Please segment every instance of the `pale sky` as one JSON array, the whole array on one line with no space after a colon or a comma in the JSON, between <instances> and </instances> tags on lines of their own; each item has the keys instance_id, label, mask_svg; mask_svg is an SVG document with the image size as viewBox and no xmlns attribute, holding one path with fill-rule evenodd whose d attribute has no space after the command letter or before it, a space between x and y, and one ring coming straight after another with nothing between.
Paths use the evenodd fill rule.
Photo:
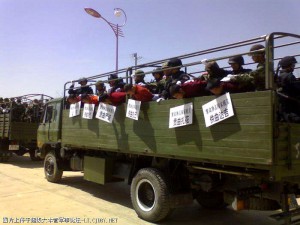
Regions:
<instances>
[{"instance_id":1,"label":"pale sky","mask_svg":"<svg viewBox=\"0 0 300 225\"><path fill-rule=\"evenodd\" d=\"M115 70L115 51L116 39L112 30L104 20L92 17L84 11L84 7L90 7L96 10L110 22L122 24L124 17L116 18L114 14L114 8L121 8L126 12L128 20L123 29L125 37L119 37L119 68L126 68L135 64L131 54L136 53L141 57L140 64L202 50L256 37L276 31L300 34L300 0L294 0L41 0L0 0L0 97L9 97L35 93L43 93L55 97L61 97L64 84L68 81L77 79L84 76L91 76Z\"/></svg>"}]
</instances>

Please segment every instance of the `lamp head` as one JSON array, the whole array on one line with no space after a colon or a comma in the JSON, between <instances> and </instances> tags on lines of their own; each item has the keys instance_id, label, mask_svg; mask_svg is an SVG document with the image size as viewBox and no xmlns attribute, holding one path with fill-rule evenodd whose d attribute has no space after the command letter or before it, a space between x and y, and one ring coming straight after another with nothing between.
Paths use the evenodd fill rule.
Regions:
<instances>
[{"instance_id":1,"label":"lamp head","mask_svg":"<svg viewBox=\"0 0 300 225\"><path fill-rule=\"evenodd\" d=\"M84 8L85 11L90 15L97 18L101 18L101 14L99 13L95 10L91 8Z\"/></svg>"},{"instance_id":2,"label":"lamp head","mask_svg":"<svg viewBox=\"0 0 300 225\"><path fill-rule=\"evenodd\" d=\"M120 9L116 8L115 10L114 8L114 14L116 17L120 17L122 13Z\"/></svg>"}]
</instances>

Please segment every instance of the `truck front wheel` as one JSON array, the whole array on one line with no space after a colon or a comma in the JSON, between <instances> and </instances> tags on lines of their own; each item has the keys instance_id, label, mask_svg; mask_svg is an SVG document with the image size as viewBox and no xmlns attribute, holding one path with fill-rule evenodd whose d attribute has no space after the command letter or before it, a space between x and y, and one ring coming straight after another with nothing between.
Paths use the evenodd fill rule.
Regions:
<instances>
[{"instance_id":1,"label":"truck front wheel","mask_svg":"<svg viewBox=\"0 0 300 225\"><path fill-rule=\"evenodd\" d=\"M61 169L59 169L57 159L54 152L52 151L50 151L46 156L44 162L44 170L46 178L49 182L57 183L61 178L63 173L63 170Z\"/></svg>"},{"instance_id":2,"label":"truck front wheel","mask_svg":"<svg viewBox=\"0 0 300 225\"><path fill-rule=\"evenodd\" d=\"M146 168L139 170L133 180L131 186L131 200L134 208L139 217L147 221L153 222L157 222L162 220L168 216L172 212L171 206L169 189L166 180L164 176L159 170L152 168Z\"/></svg>"}]
</instances>

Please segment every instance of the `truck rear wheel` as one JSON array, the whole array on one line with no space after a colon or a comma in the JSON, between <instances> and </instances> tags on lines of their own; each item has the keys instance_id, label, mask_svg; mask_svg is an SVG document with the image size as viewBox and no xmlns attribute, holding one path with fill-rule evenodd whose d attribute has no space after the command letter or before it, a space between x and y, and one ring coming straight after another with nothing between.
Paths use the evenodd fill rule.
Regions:
<instances>
[{"instance_id":1,"label":"truck rear wheel","mask_svg":"<svg viewBox=\"0 0 300 225\"><path fill-rule=\"evenodd\" d=\"M44 170L46 178L49 182L57 183L61 178L63 173L63 170L61 169L59 169L57 159L54 152L52 151L50 151L46 156L44 162Z\"/></svg>"},{"instance_id":2,"label":"truck rear wheel","mask_svg":"<svg viewBox=\"0 0 300 225\"><path fill-rule=\"evenodd\" d=\"M153 222L157 222L162 220L168 216L172 212L171 206L169 189L166 180L164 176L159 170L152 168L146 168L139 170L133 180L131 186L131 200L134 208L139 217L147 221Z\"/></svg>"}]
</instances>

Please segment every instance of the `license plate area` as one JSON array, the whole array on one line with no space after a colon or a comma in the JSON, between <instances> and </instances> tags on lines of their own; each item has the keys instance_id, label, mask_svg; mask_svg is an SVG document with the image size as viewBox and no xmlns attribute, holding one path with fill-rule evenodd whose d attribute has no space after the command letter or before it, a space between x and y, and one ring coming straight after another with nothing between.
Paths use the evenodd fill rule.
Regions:
<instances>
[{"instance_id":1,"label":"license plate area","mask_svg":"<svg viewBox=\"0 0 300 225\"><path fill-rule=\"evenodd\" d=\"M9 150L19 150L19 145L9 145Z\"/></svg>"}]
</instances>

